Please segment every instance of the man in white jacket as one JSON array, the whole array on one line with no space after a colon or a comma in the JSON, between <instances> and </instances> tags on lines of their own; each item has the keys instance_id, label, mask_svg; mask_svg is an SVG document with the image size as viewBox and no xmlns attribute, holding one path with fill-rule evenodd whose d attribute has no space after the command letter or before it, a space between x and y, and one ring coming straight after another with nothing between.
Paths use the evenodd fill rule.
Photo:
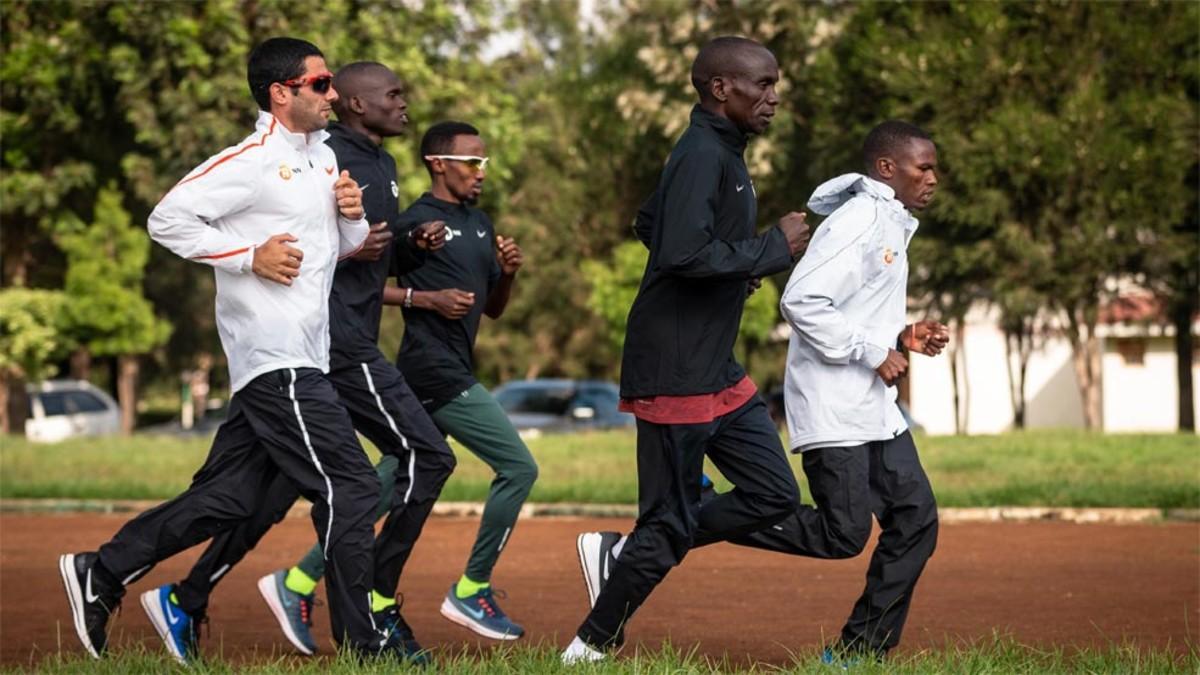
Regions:
<instances>
[{"instance_id":1,"label":"man in white jacket","mask_svg":"<svg viewBox=\"0 0 1200 675\"><path fill-rule=\"evenodd\" d=\"M858 555L866 547L873 513L883 529L868 570L866 586L842 631L840 641L824 653L826 661L841 658L847 651L881 656L898 643L916 583L937 542L937 511L933 494L906 423L897 406L895 384L908 367L900 348L933 356L947 344L947 327L929 320L906 326L907 247L919 223L910 213L928 206L937 185L937 148L924 131L903 121L886 121L870 132L862 148L869 175L847 174L820 185L808 203L810 210L828 217L816 231L807 252L793 272L781 298L781 311L792 328L785 379L785 402L791 450L803 453L803 467L817 507L802 505L794 515L777 525L734 542L797 555L824 558L846 558Z\"/></svg>"},{"instance_id":2,"label":"man in white jacket","mask_svg":"<svg viewBox=\"0 0 1200 675\"><path fill-rule=\"evenodd\" d=\"M334 639L363 654L396 649L371 622L370 605L374 510L379 491L379 481L354 432L351 420L326 376L329 365L329 297L337 260L356 252L368 234L359 188L346 172L339 172L334 153L324 142L331 103L338 98L322 54L313 44L289 38L273 38L257 46L249 55L248 82L260 110L256 131L240 144L215 155L188 174L161 201L148 220L151 237L180 256L215 267L217 326L229 365L232 395L228 418L218 431L208 458L185 493L133 519L97 551L62 555L60 568L78 636L89 653L98 659L106 647L108 620L128 585L149 571L156 563L241 523L260 508L266 486L281 472L313 503L312 516L326 559ZM143 594L141 601L154 625L180 661L189 657L195 628L167 587Z\"/></svg>"}]
</instances>

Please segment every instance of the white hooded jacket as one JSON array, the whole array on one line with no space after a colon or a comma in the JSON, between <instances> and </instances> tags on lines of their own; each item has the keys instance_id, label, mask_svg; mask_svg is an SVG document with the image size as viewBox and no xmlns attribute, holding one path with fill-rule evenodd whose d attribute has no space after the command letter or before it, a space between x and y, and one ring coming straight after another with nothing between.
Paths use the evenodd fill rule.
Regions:
<instances>
[{"instance_id":1,"label":"white hooded jacket","mask_svg":"<svg viewBox=\"0 0 1200 675\"><path fill-rule=\"evenodd\" d=\"M334 153L324 142L327 132L290 133L273 115L260 111L254 135L210 158L187 175L157 205L147 223L152 238L179 256L215 267L217 327L228 362L232 392L236 392L262 373L285 368L312 367L327 372L329 355L328 302L337 260L360 248L369 230L365 219L349 220L339 214L332 187L340 175ZM289 287L257 276L252 270L255 247L277 234L290 233L299 240L290 244L304 252L299 274Z\"/></svg>"},{"instance_id":2,"label":"white hooded jacket","mask_svg":"<svg viewBox=\"0 0 1200 675\"><path fill-rule=\"evenodd\" d=\"M845 174L818 186L807 204L813 212L830 216L818 227L803 258L794 269L781 299L781 312L793 330L789 344L785 380L785 404L791 449L801 451L822 447L849 446L893 438L908 428L896 405L896 388L886 386L875 371L894 347L906 321L907 246L918 224L887 185L860 174Z\"/></svg>"}]
</instances>

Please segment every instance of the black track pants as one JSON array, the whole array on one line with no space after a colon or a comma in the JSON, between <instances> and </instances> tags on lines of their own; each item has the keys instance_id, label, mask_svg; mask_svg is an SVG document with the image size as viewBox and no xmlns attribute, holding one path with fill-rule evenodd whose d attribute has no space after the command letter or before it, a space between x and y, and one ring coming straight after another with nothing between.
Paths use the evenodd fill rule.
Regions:
<instances>
[{"instance_id":1,"label":"black track pants","mask_svg":"<svg viewBox=\"0 0 1200 675\"><path fill-rule=\"evenodd\" d=\"M734 411L707 424L661 425L638 420L639 518L592 610L578 631L579 638L597 648L622 644L624 625L673 566L678 565L691 547L745 535L771 525L795 513L799 491L775 428L758 396ZM706 453L735 488L700 505L702 462Z\"/></svg>"},{"instance_id":2,"label":"black track pants","mask_svg":"<svg viewBox=\"0 0 1200 675\"><path fill-rule=\"evenodd\" d=\"M378 497L379 482L353 431L351 420L328 379L315 368L273 370L256 378L232 397L228 419L219 429L206 462L183 494L130 520L99 552L101 567L124 584L145 573L154 564L200 542L243 525L269 505L263 504L277 480L313 502L312 520L329 565L330 606L336 637L357 649L377 649L381 636L373 627L370 614L370 581L373 536L371 516Z\"/></svg>"},{"instance_id":3,"label":"black track pants","mask_svg":"<svg viewBox=\"0 0 1200 675\"><path fill-rule=\"evenodd\" d=\"M846 647L883 653L898 644L911 602L914 588L936 545L938 526L936 501L909 431L895 438L852 447L815 449L804 452L803 466L817 507L804 505L782 522L749 536L732 539L733 543L785 553L820 558L847 558L860 554L869 539L872 513L879 521L882 532L868 569L866 586L843 629L841 639Z\"/></svg>"}]
</instances>

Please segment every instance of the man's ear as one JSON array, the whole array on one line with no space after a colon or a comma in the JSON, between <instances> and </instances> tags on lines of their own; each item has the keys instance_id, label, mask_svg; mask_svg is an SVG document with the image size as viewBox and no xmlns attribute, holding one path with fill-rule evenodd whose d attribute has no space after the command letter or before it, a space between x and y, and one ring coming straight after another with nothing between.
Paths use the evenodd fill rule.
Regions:
<instances>
[{"instance_id":1,"label":"man's ear","mask_svg":"<svg viewBox=\"0 0 1200 675\"><path fill-rule=\"evenodd\" d=\"M723 103L728 100L728 90L733 84L724 76L718 75L710 79L709 84L709 91L712 97L717 101Z\"/></svg>"},{"instance_id":2,"label":"man's ear","mask_svg":"<svg viewBox=\"0 0 1200 675\"><path fill-rule=\"evenodd\" d=\"M348 109L356 114L361 115L365 112L365 107L358 96L350 96L348 103Z\"/></svg>"},{"instance_id":3,"label":"man's ear","mask_svg":"<svg viewBox=\"0 0 1200 675\"><path fill-rule=\"evenodd\" d=\"M876 159L875 164L875 170L880 177L887 179L894 178L897 166L895 162L890 157L884 156Z\"/></svg>"},{"instance_id":4,"label":"man's ear","mask_svg":"<svg viewBox=\"0 0 1200 675\"><path fill-rule=\"evenodd\" d=\"M286 86L281 83L278 82L270 84L269 91L270 100L275 104L282 107L288 103L290 99Z\"/></svg>"}]
</instances>

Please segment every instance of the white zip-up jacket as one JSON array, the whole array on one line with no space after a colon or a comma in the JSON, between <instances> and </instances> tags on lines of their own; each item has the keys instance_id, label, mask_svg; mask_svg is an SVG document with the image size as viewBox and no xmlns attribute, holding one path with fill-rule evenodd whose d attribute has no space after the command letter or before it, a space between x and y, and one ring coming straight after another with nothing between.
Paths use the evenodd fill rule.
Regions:
<instances>
[{"instance_id":1,"label":"white zip-up jacket","mask_svg":"<svg viewBox=\"0 0 1200 675\"><path fill-rule=\"evenodd\" d=\"M165 195L148 219L150 237L180 256L213 266L215 270L217 327L228 362L232 392L236 392L260 374L283 368L312 367L327 372L329 357L328 302L337 260L360 248L369 230L365 219L349 220L339 214L333 187L340 174L333 151L325 145L326 131L303 134L289 132L272 114L260 111L254 135L203 162ZM272 236L289 232L299 240L289 245L304 251L299 274L289 287L257 276L252 270L254 249Z\"/></svg>"},{"instance_id":2,"label":"white zip-up jacket","mask_svg":"<svg viewBox=\"0 0 1200 675\"><path fill-rule=\"evenodd\" d=\"M896 388L886 386L875 370L894 346L906 322L907 245L919 224L897 199L889 186L860 174L845 174L818 186L807 204L814 213L829 216L816 231L803 258L794 269L781 299L781 311L791 328L785 379L785 404L791 448L797 451L836 446L844 447L893 438L908 428L896 405Z\"/></svg>"}]
</instances>

